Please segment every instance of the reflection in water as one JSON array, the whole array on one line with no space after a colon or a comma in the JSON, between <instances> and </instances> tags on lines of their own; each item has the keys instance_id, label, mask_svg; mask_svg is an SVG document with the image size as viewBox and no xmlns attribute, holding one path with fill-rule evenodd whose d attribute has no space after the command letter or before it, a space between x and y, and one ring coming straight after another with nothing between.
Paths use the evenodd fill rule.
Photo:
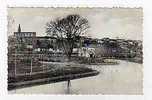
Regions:
<instances>
[{"instance_id":1,"label":"reflection in water","mask_svg":"<svg viewBox=\"0 0 152 100\"><path fill-rule=\"evenodd\" d=\"M40 93L41 94L142 94L142 77L143 79L142 70L142 64L140 64L129 62L123 61L119 61L120 64L118 65L88 65L88 67L92 68L99 71L100 73L100 74L96 76L78 79L64 82L61 82L43 85L30 87L26 88L9 91L9 93L17 93L32 94L32 93L36 94Z\"/></svg>"},{"instance_id":2,"label":"reflection in water","mask_svg":"<svg viewBox=\"0 0 152 100\"><path fill-rule=\"evenodd\" d=\"M72 94L70 92L71 82L72 81L68 80L67 85L67 91L64 93L68 94Z\"/></svg>"},{"instance_id":3,"label":"reflection in water","mask_svg":"<svg viewBox=\"0 0 152 100\"><path fill-rule=\"evenodd\" d=\"M67 87L67 91L65 91L65 94L71 94L70 91L70 87Z\"/></svg>"}]
</instances>

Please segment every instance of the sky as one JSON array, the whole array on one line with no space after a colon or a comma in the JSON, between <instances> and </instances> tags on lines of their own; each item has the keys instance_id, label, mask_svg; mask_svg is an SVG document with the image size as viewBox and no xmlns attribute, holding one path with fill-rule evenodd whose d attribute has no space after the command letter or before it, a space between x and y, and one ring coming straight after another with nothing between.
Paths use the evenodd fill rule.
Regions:
<instances>
[{"instance_id":1,"label":"sky","mask_svg":"<svg viewBox=\"0 0 152 100\"><path fill-rule=\"evenodd\" d=\"M21 27L21 28L23 32L36 32L37 36L46 36L45 29L46 23L52 20L54 20L58 18L66 17L67 15L74 14L78 14L83 17L89 20L90 27L85 34L87 36L93 38L105 38L103 37L116 38L128 39L137 40L142 40L143 36L143 25L142 27L143 19L143 12L142 8L8 8L8 35L13 35L13 32L16 32L20 23Z\"/></svg>"}]
</instances>

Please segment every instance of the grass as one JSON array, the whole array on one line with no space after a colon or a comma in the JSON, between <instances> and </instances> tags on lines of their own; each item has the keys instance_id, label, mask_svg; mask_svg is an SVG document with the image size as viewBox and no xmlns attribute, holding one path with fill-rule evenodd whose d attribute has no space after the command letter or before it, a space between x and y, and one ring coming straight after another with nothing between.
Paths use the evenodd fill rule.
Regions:
<instances>
[{"instance_id":1,"label":"grass","mask_svg":"<svg viewBox=\"0 0 152 100\"><path fill-rule=\"evenodd\" d=\"M81 64L85 64L94 65L113 65L118 64L118 62L112 59L100 58L87 58L84 57L80 58L78 62Z\"/></svg>"},{"instance_id":2,"label":"grass","mask_svg":"<svg viewBox=\"0 0 152 100\"><path fill-rule=\"evenodd\" d=\"M39 73L31 75L23 75L11 77L8 77L8 90L14 89L17 88L29 86L43 84L54 82L66 81L69 80L81 78L86 77L94 76L100 73L96 71L86 67L72 67L66 66L64 67L59 67L55 68L57 67L51 68L53 69L48 72L40 73ZM40 80L38 81L35 80ZM43 79L45 80L42 80Z\"/></svg>"}]
</instances>

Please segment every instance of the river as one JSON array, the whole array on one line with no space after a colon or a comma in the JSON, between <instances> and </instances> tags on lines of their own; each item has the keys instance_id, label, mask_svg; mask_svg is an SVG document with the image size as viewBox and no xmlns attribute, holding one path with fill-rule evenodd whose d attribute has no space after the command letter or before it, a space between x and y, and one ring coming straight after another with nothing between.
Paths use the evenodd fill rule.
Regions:
<instances>
[{"instance_id":1,"label":"river","mask_svg":"<svg viewBox=\"0 0 152 100\"><path fill-rule=\"evenodd\" d=\"M30 87L9 91L9 94L103 94L101 95L108 94L130 94L134 95L139 94L139 95L143 93L142 91L143 87L143 75L142 68L143 70L143 65L141 64L130 62L119 60L118 59L119 64L117 65L87 65L87 67L89 67L99 71L100 73L99 75L91 77L84 78L73 80L71 81L71 85L68 89L67 86L67 82L60 82L56 83L48 84L37 86Z\"/></svg>"}]
</instances>

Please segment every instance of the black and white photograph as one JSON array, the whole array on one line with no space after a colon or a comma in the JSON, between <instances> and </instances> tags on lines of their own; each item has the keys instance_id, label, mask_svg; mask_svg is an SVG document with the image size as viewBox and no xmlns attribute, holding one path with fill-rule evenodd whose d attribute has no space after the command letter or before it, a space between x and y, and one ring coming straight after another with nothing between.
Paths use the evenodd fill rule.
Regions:
<instances>
[{"instance_id":1,"label":"black and white photograph","mask_svg":"<svg viewBox=\"0 0 152 100\"><path fill-rule=\"evenodd\" d=\"M8 69L7 67L8 75L7 82L8 84L7 89L9 94L40 94L81 95L91 95L89 94L98 95L98 94L105 95L143 95L143 8L111 8L91 7L93 8L85 7L55 7L57 8L49 7L10 7L7 9L8 13L7 17L8 21L7 28L8 29L7 34L8 38L7 42L8 46L7 59Z\"/></svg>"}]
</instances>

